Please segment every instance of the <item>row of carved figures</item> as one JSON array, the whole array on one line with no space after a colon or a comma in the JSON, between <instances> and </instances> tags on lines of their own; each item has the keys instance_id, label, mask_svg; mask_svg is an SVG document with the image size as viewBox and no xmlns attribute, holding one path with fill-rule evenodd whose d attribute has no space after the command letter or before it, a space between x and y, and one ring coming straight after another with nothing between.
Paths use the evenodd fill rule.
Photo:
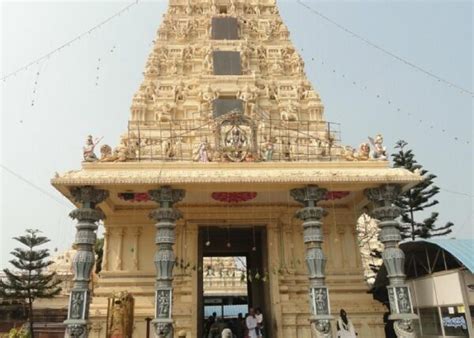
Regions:
<instances>
[{"instance_id":1,"label":"row of carved figures","mask_svg":"<svg viewBox=\"0 0 474 338\"><path fill-rule=\"evenodd\" d=\"M174 5L169 6L169 14L187 14L185 15L220 14L224 15L228 14L232 15L234 14L261 15L278 15L278 9L275 5L276 1L273 0L266 2L251 4L238 0L229 0L227 5L221 6L215 0L196 2L198 1L188 1L184 6Z\"/></svg>"},{"instance_id":2,"label":"row of carved figures","mask_svg":"<svg viewBox=\"0 0 474 338\"><path fill-rule=\"evenodd\" d=\"M241 71L243 75L255 74L255 70L251 66L253 59L257 65L258 71L263 75L304 75L304 61L296 50L291 47L286 47L273 50L271 55L269 55L268 49L262 45L255 47L251 47L244 45L231 48L222 49L218 47L209 46L205 47L193 47L189 46L170 53L169 49L165 47L159 48L151 53L147 62L145 69L145 75L148 77L167 76L195 72L201 72L207 75L214 75L214 52L223 51L240 52L240 59ZM196 67L200 62L202 67Z\"/></svg>"},{"instance_id":3,"label":"row of carved figures","mask_svg":"<svg viewBox=\"0 0 474 338\"><path fill-rule=\"evenodd\" d=\"M173 17L166 17L158 30L158 40L171 41L169 40L186 41L192 39L212 39L212 22L210 16L203 16L186 19L173 19ZM237 17L237 31L238 37L243 37L265 41L274 40L288 40L289 36L289 32L287 28L280 18L264 19L245 18Z\"/></svg>"},{"instance_id":4,"label":"row of carved figures","mask_svg":"<svg viewBox=\"0 0 474 338\"><path fill-rule=\"evenodd\" d=\"M374 138L368 137L369 142L365 142L360 144L358 150L357 150L350 146L346 146L344 149L344 158L349 161L365 161L370 159L379 160L387 160L388 158L386 148L383 144L383 137L381 134L377 134ZM372 145L373 149L371 152L371 146Z\"/></svg>"},{"instance_id":5,"label":"row of carved figures","mask_svg":"<svg viewBox=\"0 0 474 338\"><path fill-rule=\"evenodd\" d=\"M205 138L192 149L192 160L197 162L244 161L250 162L259 161L271 161L275 160L294 161L309 156L309 154L303 154L309 146L300 146L295 143L285 139L276 137L264 137L263 141L260 145L257 153L252 152L249 145L241 140L235 141L236 138L235 137L220 147L212 146ZM123 137L119 145L114 150L108 145L102 145L100 149L101 154L100 159L95 153L95 148L101 139L95 139L89 135L83 148L83 160L86 162L122 162L139 158L142 151L145 156L152 145L157 152L162 158L171 160L180 159L181 146L182 144L173 140L169 139L162 140L158 143L149 144L148 140L152 139L142 138L140 144L137 142L129 142ZM311 145L311 151L314 156L329 156L333 142L322 139L315 139L314 145Z\"/></svg>"},{"instance_id":6,"label":"row of carved figures","mask_svg":"<svg viewBox=\"0 0 474 338\"><path fill-rule=\"evenodd\" d=\"M196 81L186 81L186 83L182 80L175 85L161 84L157 85L152 81L142 85L134 97L134 102L138 103L159 102L163 99L171 100L176 103L184 101L189 98L197 98L204 102L209 102L220 96L220 89L211 87L210 83L200 89ZM260 98L267 98L278 103L286 99L295 99L302 101L312 98L319 102L319 97L312 89L311 85L308 81L302 80L295 84L283 85L278 85L274 79L266 83L258 84L257 86L246 84L236 92L235 98L248 102Z\"/></svg>"}]
</instances>

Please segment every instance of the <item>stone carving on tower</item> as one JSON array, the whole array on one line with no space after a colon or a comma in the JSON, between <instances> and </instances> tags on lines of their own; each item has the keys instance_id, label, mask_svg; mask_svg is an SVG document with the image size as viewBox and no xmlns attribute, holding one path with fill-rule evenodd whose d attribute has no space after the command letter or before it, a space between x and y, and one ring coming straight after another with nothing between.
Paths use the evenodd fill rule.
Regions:
<instances>
[{"instance_id":1,"label":"stone carving on tower","mask_svg":"<svg viewBox=\"0 0 474 338\"><path fill-rule=\"evenodd\" d=\"M324 108L319 96L305 76L303 60L290 41L288 29L282 21L274 0L170 0L169 8L157 33L153 48L147 60L143 80L132 101L128 132L123 135L119 146L112 151L112 147L103 145L101 161L132 161L141 160L170 161L307 161L342 158L345 153L339 142L338 128L323 119ZM221 126L231 126L236 140L238 132L245 144L233 144L230 138L226 142ZM203 159L198 153L204 142L208 153ZM246 122L238 127L235 123L238 119ZM272 150L270 157L268 151L270 142ZM250 130L244 132L243 125Z\"/></svg>"}]
</instances>

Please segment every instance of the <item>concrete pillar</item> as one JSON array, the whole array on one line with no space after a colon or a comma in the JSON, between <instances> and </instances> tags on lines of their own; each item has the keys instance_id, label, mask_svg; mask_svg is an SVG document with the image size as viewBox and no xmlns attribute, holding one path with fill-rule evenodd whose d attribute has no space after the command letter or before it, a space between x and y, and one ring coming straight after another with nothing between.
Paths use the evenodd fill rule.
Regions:
<instances>
[{"instance_id":1,"label":"concrete pillar","mask_svg":"<svg viewBox=\"0 0 474 338\"><path fill-rule=\"evenodd\" d=\"M387 288L391 312L390 319L395 320L394 327L398 337L409 338L416 337L413 320L418 318L413 311L409 286L405 282L406 277L404 270L405 255L398 245L401 240L398 221L396 220L401 214L401 209L393 204L400 193L401 189L399 185L392 184L388 184L375 188L366 189L365 194L375 205L372 215L376 219L381 230L379 236L380 241L384 244L384 249L382 253L382 257L386 268L389 281Z\"/></svg>"},{"instance_id":2,"label":"concrete pillar","mask_svg":"<svg viewBox=\"0 0 474 338\"><path fill-rule=\"evenodd\" d=\"M150 213L150 217L156 221L156 232L155 243L157 246L157 250L155 254L154 261L157 273L155 288L155 317L152 322L155 332L155 336L159 338L173 338L173 321L172 316L173 290L172 286L173 276L173 270L175 263L175 256L173 250L173 246L176 240L175 230L176 222L181 217L181 213L177 209L173 208L174 203L178 202L183 199L185 194L184 190L178 189L173 189L168 186L164 186L159 189L149 191L152 200L158 203L159 207Z\"/></svg>"},{"instance_id":3,"label":"concrete pillar","mask_svg":"<svg viewBox=\"0 0 474 338\"><path fill-rule=\"evenodd\" d=\"M91 295L90 294L89 284L91 279L91 273L94 266L95 260L94 246L97 238L96 231L98 227L97 222L105 218L103 212L95 206L108 198L108 192L104 190L94 188L89 186L77 187L71 189L71 194L76 202L81 206L70 213L70 217L77 220L75 243L77 251L72 263L74 276L72 289L69 301L68 316L65 322L68 337L83 338L88 337L89 326L88 315Z\"/></svg>"},{"instance_id":4,"label":"concrete pillar","mask_svg":"<svg viewBox=\"0 0 474 338\"><path fill-rule=\"evenodd\" d=\"M306 260L309 277L309 290L311 314L310 320L313 331L317 337L332 337L330 321L332 317L330 314L330 306L328 289L325 284L325 271L326 259L322 250L323 236L322 224L321 220L325 214L325 210L316 204L325 198L327 190L311 185L304 188L296 189L292 189L290 193L293 198L305 206L296 212L296 216L303 221L304 237L304 241L306 248Z\"/></svg>"}]
</instances>

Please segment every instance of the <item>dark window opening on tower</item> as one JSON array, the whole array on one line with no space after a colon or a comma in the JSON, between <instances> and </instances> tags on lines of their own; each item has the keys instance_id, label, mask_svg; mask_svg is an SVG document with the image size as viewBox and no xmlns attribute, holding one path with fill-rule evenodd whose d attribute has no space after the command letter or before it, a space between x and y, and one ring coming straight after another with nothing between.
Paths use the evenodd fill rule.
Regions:
<instances>
[{"instance_id":1,"label":"dark window opening on tower","mask_svg":"<svg viewBox=\"0 0 474 338\"><path fill-rule=\"evenodd\" d=\"M233 112L239 111L241 114L243 111L243 104L242 100L238 99L235 99L235 97L219 97L213 101L213 117L215 118L226 114L235 111Z\"/></svg>"},{"instance_id":2,"label":"dark window opening on tower","mask_svg":"<svg viewBox=\"0 0 474 338\"><path fill-rule=\"evenodd\" d=\"M238 34L238 23L237 18L231 17L217 17L212 19L212 34L211 32L212 39L219 40L235 40L239 39ZM225 6L225 11L227 11L226 8Z\"/></svg>"},{"instance_id":3,"label":"dark window opening on tower","mask_svg":"<svg viewBox=\"0 0 474 338\"><path fill-rule=\"evenodd\" d=\"M214 75L242 75L241 66L241 61L240 52L230 51L213 51L213 63Z\"/></svg>"}]
</instances>

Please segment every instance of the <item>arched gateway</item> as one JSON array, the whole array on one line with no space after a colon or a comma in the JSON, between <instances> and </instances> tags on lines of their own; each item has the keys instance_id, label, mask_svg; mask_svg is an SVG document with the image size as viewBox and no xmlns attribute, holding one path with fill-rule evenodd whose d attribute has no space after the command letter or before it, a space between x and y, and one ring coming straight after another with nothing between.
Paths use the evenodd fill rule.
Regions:
<instances>
[{"instance_id":1,"label":"arched gateway","mask_svg":"<svg viewBox=\"0 0 474 338\"><path fill-rule=\"evenodd\" d=\"M120 319L122 302L107 303L111 295L126 291L127 297L133 297L133 307L127 308L134 326L133 337L146 337L146 318L151 318L151 336L176 337L202 337L206 306L222 307L222 316L232 309L263 308L268 338L304 337L329 337L334 314L342 307L349 313L361 337L383 337L382 307L366 292L355 227L362 208L369 204L382 229L381 238L385 245L384 260L391 279L392 315L401 334L411 335L410 321L413 317L408 290L404 283L403 256L398 247L399 236L395 219L400 211L391 202L400 190L419 181L420 177L405 170L389 168L380 135L375 139L372 157L367 142L357 151L341 146L337 126L324 121L322 101L305 76L303 60L290 42L288 29L282 21L274 0L170 0L169 8L158 31L156 40L146 65L144 79L133 99L128 129L115 149L103 144L100 157L94 154L94 141L90 136L85 147L82 168L55 177L51 183L78 207L70 215L78 220L76 240L77 254L73 262L75 278L66 325L72 337L126 337ZM102 270L91 291L90 276L94 260L95 231L101 219L105 224L105 243ZM245 258L246 265L213 267L209 257L221 257L224 262ZM212 286L216 271L226 277ZM106 321L109 308L114 310L114 320ZM236 272L245 287L236 286Z\"/></svg>"}]
</instances>

